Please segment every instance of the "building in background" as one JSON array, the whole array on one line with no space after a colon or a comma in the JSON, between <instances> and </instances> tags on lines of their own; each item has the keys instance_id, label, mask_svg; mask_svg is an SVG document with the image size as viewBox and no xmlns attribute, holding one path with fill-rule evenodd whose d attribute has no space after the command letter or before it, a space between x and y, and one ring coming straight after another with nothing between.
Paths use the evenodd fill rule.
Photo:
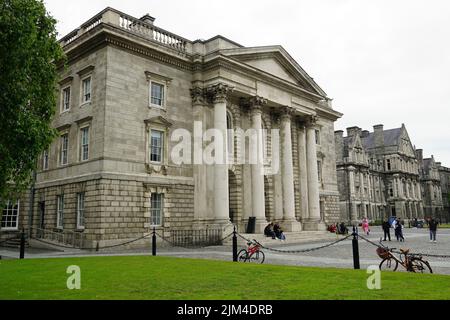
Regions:
<instances>
[{"instance_id":1,"label":"building in background","mask_svg":"<svg viewBox=\"0 0 450 320\"><path fill-rule=\"evenodd\" d=\"M374 132L364 131L358 127L348 128L346 138L343 131L335 131L335 137L338 185L340 196L340 207L343 220L355 223L366 217L372 220L381 220L390 216L396 216L406 220L423 217L423 210L419 171L419 165L414 149L404 124L399 128L385 130L383 125L375 125Z\"/></svg>"},{"instance_id":2,"label":"building in background","mask_svg":"<svg viewBox=\"0 0 450 320\"><path fill-rule=\"evenodd\" d=\"M244 231L250 218L254 218L256 232L261 232L268 221L280 222L285 231L325 230L325 223L339 221L339 199L336 177L334 137L334 123L342 114L334 110L327 95L288 53L281 46L245 47L221 36L209 39L192 41L155 26L153 17L146 15L139 19L108 7L60 40L68 59L67 66L60 68L59 96L56 116L53 123L60 135L43 155L39 163L33 194L5 207L1 228L2 232L12 232L31 227L37 236L58 241L80 238L87 247L110 245L149 234L153 228L167 236L178 230L217 228L226 229L233 223ZM175 164L170 155L178 142L171 139L172 133L179 128L193 134L195 122L201 123L204 130L214 128L225 134L228 129L279 129L281 144L272 151L272 136L264 137L265 148L280 156L280 170L275 174L261 175L262 164L209 165ZM238 143L237 137L228 138L227 150L232 150Z\"/></svg>"},{"instance_id":3,"label":"building in background","mask_svg":"<svg viewBox=\"0 0 450 320\"><path fill-rule=\"evenodd\" d=\"M443 200L441 186L441 180L439 170L439 164L435 160L433 155L431 158L423 158L423 149L416 149L416 155L419 162L419 169L423 203L425 217L434 217L441 218L443 211Z\"/></svg>"},{"instance_id":4,"label":"building in background","mask_svg":"<svg viewBox=\"0 0 450 320\"><path fill-rule=\"evenodd\" d=\"M446 223L450 222L450 168L443 166L439 161L437 164L439 172L440 180L440 184L442 196L442 201L443 211L441 217L441 221L446 222Z\"/></svg>"}]
</instances>

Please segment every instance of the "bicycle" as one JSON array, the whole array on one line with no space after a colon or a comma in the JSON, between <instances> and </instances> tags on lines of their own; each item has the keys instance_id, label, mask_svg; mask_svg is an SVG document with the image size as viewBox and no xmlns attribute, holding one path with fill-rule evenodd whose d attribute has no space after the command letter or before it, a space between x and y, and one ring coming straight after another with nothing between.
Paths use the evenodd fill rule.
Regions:
<instances>
[{"instance_id":1,"label":"bicycle","mask_svg":"<svg viewBox=\"0 0 450 320\"><path fill-rule=\"evenodd\" d=\"M247 249L243 249L238 252L238 261L240 262L259 263L263 263L265 259L265 255L263 251L261 249L261 244L260 244L255 240L251 241L247 241Z\"/></svg>"},{"instance_id":2,"label":"bicycle","mask_svg":"<svg viewBox=\"0 0 450 320\"><path fill-rule=\"evenodd\" d=\"M380 247L378 247L376 251L378 255L382 260L378 268L382 271L396 271L399 264L409 272L420 273L433 273L430 265L428 261L424 260L420 254L410 254L410 249L400 249L400 254L399 259L393 255L393 251L397 248L390 248L383 245L380 238Z\"/></svg>"}]
</instances>

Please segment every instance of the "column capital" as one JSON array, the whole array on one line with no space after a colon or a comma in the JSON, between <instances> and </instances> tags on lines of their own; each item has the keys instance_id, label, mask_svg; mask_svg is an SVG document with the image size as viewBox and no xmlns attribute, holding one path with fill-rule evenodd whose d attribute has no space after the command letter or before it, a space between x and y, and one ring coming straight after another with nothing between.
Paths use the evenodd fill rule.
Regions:
<instances>
[{"instance_id":1,"label":"column capital","mask_svg":"<svg viewBox=\"0 0 450 320\"><path fill-rule=\"evenodd\" d=\"M190 92L192 100L192 104L194 105L199 104L203 104L207 101L205 100L206 96L206 93L204 88L199 87L195 87L191 89L190 88Z\"/></svg>"},{"instance_id":2,"label":"column capital","mask_svg":"<svg viewBox=\"0 0 450 320\"><path fill-rule=\"evenodd\" d=\"M292 117L295 113L296 110L294 108L287 106L281 110L281 114L280 117L281 121L291 121Z\"/></svg>"},{"instance_id":3,"label":"column capital","mask_svg":"<svg viewBox=\"0 0 450 320\"><path fill-rule=\"evenodd\" d=\"M317 125L318 117L317 115L311 115L307 116L305 120L306 124L306 126L311 127L313 127Z\"/></svg>"},{"instance_id":4,"label":"column capital","mask_svg":"<svg viewBox=\"0 0 450 320\"><path fill-rule=\"evenodd\" d=\"M214 103L222 103L227 102L228 99L231 93L233 92L234 88L224 83L219 83L214 85L207 87L206 91L207 95L213 102Z\"/></svg>"}]
</instances>

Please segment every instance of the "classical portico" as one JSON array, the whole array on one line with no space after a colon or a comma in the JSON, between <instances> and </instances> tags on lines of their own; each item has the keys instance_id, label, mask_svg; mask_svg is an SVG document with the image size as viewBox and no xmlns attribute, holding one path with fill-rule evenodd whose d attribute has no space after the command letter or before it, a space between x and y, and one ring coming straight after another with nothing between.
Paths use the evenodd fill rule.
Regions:
<instances>
[{"instance_id":1,"label":"classical portico","mask_svg":"<svg viewBox=\"0 0 450 320\"><path fill-rule=\"evenodd\" d=\"M244 207L237 217L237 224L245 228L250 217L254 217L256 225L255 231L260 234L269 221L275 221L281 224L285 231L296 232L303 230L325 230L325 225L321 218L316 144L317 116L313 114L308 114L291 106L280 105L276 102L257 95L249 96L224 82L219 82L202 88L195 87L191 90L195 119L202 122L204 130L215 129L225 137L227 136L227 115L232 114L228 110L234 108L240 115L241 123L235 123L233 129L251 130L257 135L252 139L243 139L244 145L237 145L238 138L234 137L233 143L237 148L233 151L247 153L244 163L225 164L225 159L235 159L237 158L226 154L232 150L227 150L228 143L221 144L221 149L216 151L221 163L197 165L194 178L195 185L195 211L197 224L218 225L225 226L230 225L229 170L237 167L243 169L236 171L244 173L236 179L242 184L235 187L242 192ZM280 163L279 170L269 174L264 169L263 154L267 144L263 137L263 117L270 120L272 129L277 129L280 144L275 144L275 137L271 137L271 160ZM265 180L273 180L274 199L267 199L265 192ZM266 202L275 211L272 217L267 217ZM292 133L296 133L297 145L294 149ZM212 197L210 202L201 201L206 197ZM295 181L299 183L299 190L295 190ZM249 163L249 159L258 160ZM280 157L274 160L274 156Z\"/></svg>"}]
</instances>

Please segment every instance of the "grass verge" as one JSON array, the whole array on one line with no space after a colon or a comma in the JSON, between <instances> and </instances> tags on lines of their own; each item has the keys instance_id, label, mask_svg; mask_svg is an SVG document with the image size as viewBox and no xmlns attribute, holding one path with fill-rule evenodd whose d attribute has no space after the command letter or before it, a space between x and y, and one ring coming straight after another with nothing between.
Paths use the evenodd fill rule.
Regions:
<instances>
[{"instance_id":1,"label":"grass verge","mask_svg":"<svg viewBox=\"0 0 450 320\"><path fill-rule=\"evenodd\" d=\"M364 270L357 270L265 265L259 265L207 260L184 259L164 257L138 256L125 257L98 257L12 260L0 260L0 299L104 299L109 300L122 299L179 300L264 300L303 299L349 299L354 300L371 299L450 299L450 276L403 273L382 273L381 290L369 290L366 285L369 274ZM68 290L66 284L68 278L67 267L75 264L81 268L81 290Z\"/></svg>"}]
</instances>

